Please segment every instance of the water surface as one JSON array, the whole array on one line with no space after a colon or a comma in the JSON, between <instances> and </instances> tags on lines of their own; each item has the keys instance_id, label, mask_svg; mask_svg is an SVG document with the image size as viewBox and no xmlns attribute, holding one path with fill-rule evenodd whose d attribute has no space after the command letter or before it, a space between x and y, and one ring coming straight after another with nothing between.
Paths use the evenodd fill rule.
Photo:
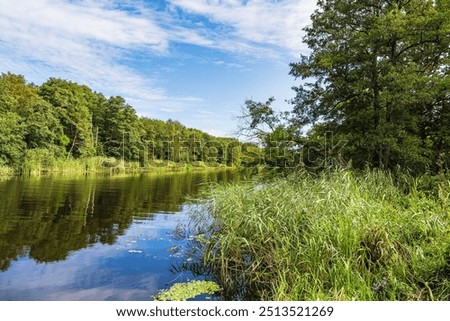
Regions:
<instances>
[{"instance_id":1,"label":"water surface","mask_svg":"<svg viewBox=\"0 0 450 321\"><path fill-rule=\"evenodd\" d=\"M212 182L225 182L238 179L238 175L229 171L155 175L146 174L133 176L100 176L17 178L0 181L0 300L150 300L154 294L176 282L183 282L197 277L189 271L179 271L173 268L190 259L183 251L189 239L189 231L185 228L189 221L189 213L200 190Z\"/></svg>"}]
</instances>

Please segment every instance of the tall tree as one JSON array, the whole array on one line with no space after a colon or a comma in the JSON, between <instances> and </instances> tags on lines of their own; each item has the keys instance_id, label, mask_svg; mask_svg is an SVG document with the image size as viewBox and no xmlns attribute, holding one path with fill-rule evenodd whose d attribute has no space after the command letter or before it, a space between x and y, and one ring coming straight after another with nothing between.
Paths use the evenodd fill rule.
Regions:
<instances>
[{"instance_id":1,"label":"tall tree","mask_svg":"<svg viewBox=\"0 0 450 321\"><path fill-rule=\"evenodd\" d=\"M125 99L119 96L111 97L107 100L102 118L103 120L103 125L100 132L100 137L104 145L104 152L106 155L115 157L119 159L132 160L139 160L140 153L142 148L141 139L142 134L138 118L134 109L126 103Z\"/></svg>"},{"instance_id":2,"label":"tall tree","mask_svg":"<svg viewBox=\"0 0 450 321\"><path fill-rule=\"evenodd\" d=\"M22 123L22 118L16 114L11 112L0 112L0 165L5 165L16 166L22 161L26 146L26 144L24 141L25 132L25 128Z\"/></svg>"},{"instance_id":3,"label":"tall tree","mask_svg":"<svg viewBox=\"0 0 450 321\"><path fill-rule=\"evenodd\" d=\"M0 112L2 115L4 129L10 133L20 133L14 137L23 141L19 144L14 142L14 138L5 132L1 135L6 141L3 149L15 150L15 157L7 157L17 163L24 155L19 156L20 153L24 153L25 149L44 149L56 156L61 156L64 147L68 140L64 133L54 108L49 103L39 96L38 87L26 82L23 76L7 73L0 76ZM23 148L17 148L20 144Z\"/></svg>"},{"instance_id":4,"label":"tall tree","mask_svg":"<svg viewBox=\"0 0 450 321\"><path fill-rule=\"evenodd\" d=\"M64 133L69 139L66 149L69 156L80 157L86 157L94 155L95 151L92 121L92 114L89 108L90 101L87 92L92 92L85 86L81 86L76 83L56 78L51 78L40 87L40 95L54 107L57 112L58 118L64 129Z\"/></svg>"},{"instance_id":5,"label":"tall tree","mask_svg":"<svg viewBox=\"0 0 450 321\"><path fill-rule=\"evenodd\" d=\"M369 165L386 169L399 165L417 170L429 168L435 161L433 148L439 148L443 152L448 150L448 138L443 139L440 135L448 135L448 131L442 132L441 126L449 123L450 83L449 79L450 17L450 1L446 0L318 0L318 8L312 16L312 25L306 28L305 42L311 50L310 55L302 57L300 62L291 64L291 74L304 80L303 84L296 88L296 97L293 101L295 121L299 125L320 124L314 131L334 131L336 136L348 140L346 154L356 166Z\"/></svg>"},{"instance_id":6,"label":"tall tree","mask_svg":"<svg viewBox=\"0 0 450 321\"><path fill-rule=\"evenodd\" d=\"M271 106L275 99L271 97L264 103L251 100L246 101L239 119L241 123L238 133L253 140L255 139L264 149L263 162L267 167L285 169L303 165L301 158L301 147L303 147L304 140L301 136L301 130L296 126L296 122L289 119L289 113L285 112L277 112ZM261 160L256 157L255 161L259 163Z\"/></svg>"}]
</instances>

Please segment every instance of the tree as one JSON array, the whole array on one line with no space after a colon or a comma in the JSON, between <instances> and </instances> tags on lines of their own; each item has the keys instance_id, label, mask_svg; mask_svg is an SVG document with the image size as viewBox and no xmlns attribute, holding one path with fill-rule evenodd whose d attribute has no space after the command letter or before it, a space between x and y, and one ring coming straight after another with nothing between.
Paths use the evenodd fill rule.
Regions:
<instances>
[{"instance_id":1,"label":"tree","mask_svg":"<svg viewBox=\"0 0 450 321\"><path fill-rule=\"evenodd\" d=\"M51 78L41 86L39 92L42 97L54 107L58 118L64 129L64 133L69 139L66 149L68 156L81 157L88 157L94 155L95 151L92 123L92 114L89 108L90 101L87 92L92 92L85 86L81 86L76 83L56 78Z\"/></svg>"},{"instance_id":2,"label":"tree","mask_svg":"<svg viewBox=\"0 0 450 321\"><path fill-rule=\"evenodd\" d=\"M22 159L26 146L25 141L24 143L25 128L22 123L22 118L16 114L11 112L0 112L0 165L4 165L17 166Z\"/></svg>"},{"instance_id":3,"label":"tree","mask_svg":"<svg viewBox=\"0 0 450 321\"><path fill-rule=\"evenodd\" d=\"M247 100L243 109L243 114L239 118L241 122L239 130L239 133L251 139L256 139L259 144L264 148L264 164L271 168L285 169L302 165L301 156L301 151L304 141L301 136L301 132L295 124L289 117L289 113L283 112L276 112L271 105L276 100L272 97L263 103ZM261 159L254 159L258 164Z\"/></svg>"},{"instance_id":4,"label":"tree","mask_svg":"<svg viewBox=\"0 0 450 321\"><path fill-rule=\"evenodd\" d=\"M101 118L103 119L99 134L99 136L104 146L104 153L108 156L116 157L118 159L122 159L135 161L139 159L141 148L141 137L142 133L138 117L134 109L126 103L125 99L119 96L114 97L110 97L107 101Z\"/></svg>"},{"instance_id":5,"label":"tree","mask_svg":"<svg viewBox=\"0 0 450 321\"><path fill-rule=\"evenodd\" d=\"M296 88L293 113L296 124L302 126L319 124L314 133L332 131L338 137L348 140L346 155L358 167L369 165L387 170L398 165L419 171L429 168L436 162L436 148L443 152L449 148L448 131L443 132L441 126L449 123L450 83L449 79L450 15L450 2L446 0L366 0L362 1L340 0L320 0L316 11L312 16L312 25L306 28L305 42L311 50L310 55L302 57L300 62L291 64L291 74L305 81Z\"/></svg>"},{"instance_id":6,"label":"tree","mask_svg":"<svg viewBox=\"0 0 450 321\"><path fill-rule=\"evenodd\" d=\"M7 157L12 163L17 162L24 157L18 153L24 153L25 149L45 149L56 156L60 156L64 147L68 140L64 133L54 108L42 98L38 95L38 87L32 84L26 82L23 76L7 73L0 76L0 111L4 124L4 130L10 133L21 133L13 136L17 139L21 140L20 144L11 136L7 138L3 150L8 149L15 151L14 157ZM5 138L8 137L5 131L2 136ZM16 148L19 144L22 148Z\"/></svg>"}]
</instances>

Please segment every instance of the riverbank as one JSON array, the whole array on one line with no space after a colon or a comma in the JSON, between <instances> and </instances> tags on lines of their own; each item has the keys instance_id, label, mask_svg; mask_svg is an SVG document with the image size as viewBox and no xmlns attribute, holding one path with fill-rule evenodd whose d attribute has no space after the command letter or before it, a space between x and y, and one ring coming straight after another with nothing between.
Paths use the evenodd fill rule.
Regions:
<instances>
[{"instance_id":1,"label":"riverbank","mask_svg":"<svg viewBox=\"0 0 450 321\"><path fill-rule=\"evenodd\" d=\"M261 183L218 186L211 193L211 201L206 205L213 218L205 259L219 285L224 289L224 299L294 300L450 300L450 292L450 178L445 176L426 176L415 178L400 174L396 176L374 171L357 174L345 170L316 176L303 173L294 174L284 179L274 179Z\"/></svg>"},{"instance_id":2,"label":"riverbank","mask_svg":"<svg viewBox=\"0 0 450 321\"><path fill-rule=\"evenodd\" d=\"M30 176L37 176L49 174L76 174L99 173L157 173L176 172L232 169L236 168L217 163L192 162L192 163L164 161L157 160L149 162L144 166L137 162L129 162L109 157L92 157L81 159L55 159L51 158L41 161L26 160L19 168L14 168L6 166L0 166L0 177L8 177L21 175Z\"/></svg>"}]
</instances>

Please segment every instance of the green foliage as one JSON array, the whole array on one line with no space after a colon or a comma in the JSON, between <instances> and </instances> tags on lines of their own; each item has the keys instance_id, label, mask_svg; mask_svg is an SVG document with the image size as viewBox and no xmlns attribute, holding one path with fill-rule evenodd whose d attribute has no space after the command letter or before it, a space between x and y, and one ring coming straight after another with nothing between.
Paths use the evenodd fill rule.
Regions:
<instances>
[{"instance_id":1,"label":"green foliage","mask_svg":"<svg viewBox=\"0 0 450 321\"><path fill-rule=\"evenodd\" d=\"M217 293L221 289L217 283L210 281L206 281L193 281L185 283L177 283L173 285L170 289L163 291L159 294L155 296L155 301L184 301L191 298L194 298L199 295L204 294L213 294Z\"/></svg>"},{"instance_id":2,"label":"green foliage","mask_svg":"<svg viewBox=\"0 0 450 321\"><path fill-rule=\"evenodd\" d=\"M14 74L3 74L0 78L0 112L2 120L2 136L5 140L1 145L0 158L3 158L4 162L10 166L17 167L22 160L27 149L46 149L51 150L54 155L59 156L62 154L62 148L67 141L64 135L62 127L52 106L39 96L37 88L31 84L27 84L22 76L12 75Z\"/></svg>"},{"instance_id":3,"label":"green foliage","mask_svg":"<svg viewBox=\"0 0 450 321\"><path fill-rule=\"evenodd\" d=\"M241 119L241 133L256 139L264 149L264 166L285 170L294 167L306 167L312 169L322 169L345 164L360 169L368 167L391 170L399 166L417 173L445 171L450 163L450 96L450 80L448 76L450 63L450 7L448 1L414 0L363 2L344 0L318 1L318 8L311 17L312 25L306 28L304 41L311 50L310 54L291 64L291 75L303 80L300 86L294 88L297 96L290 102L295 106L290 114L277 112L272 107L273 97L263 103L246 100ZM306 137L302 130L308 130Z\"/></svg>"},{"instance_id":4,"label":"green foliage","mask_svg":"<svg viewBox=\"0 0 450 321\"><path fill-rule=\"evenodd\" d=\"M12 112L0 112L0 165L9 165L14 166L18 164L22 159L23 153L26 147L26 143L24 141L25 132L25 128L22 123L23 119L18 115Z\"/></svg>"},{"instance_id":5,"label":"green foliage","mask_svg":"<svg viewBox=\"0 0 450 321\"><path fill-rule=\"evenodd\" d=\"M256 151L256 145L252 148L256 155L251 155L245 163L250 166L263 165L273 169L286 169L300 165L301 161L296 154L302 144L303 140L300 136L298 128L288 121L288 113L281 112L277 112L270 106L274 102L274 98L269 98L265 103L257 102L251 100L247 100L243 109L243 114L239 117L240 123L239 133L252 139L256 139L263 148L263 151Z\"/></svg>"},{"instance_id":6,"label":"green foliage","mask_svg":"<svg viewBox=\"0 0 450 321\"><path fill-rule=\"evenodd\" d=\"M414 177L405 174L391 175L378 171L369 171L361 174L347 171L337 171L316 175L297 173L282 179L267 180L256 184L221 186L214 188L211 193L212 200L207 205L213 219L205 259L213 271L214 280L223 288L224 299L276 300L448 300L450 296L450 283L448 279L450 268L450 222L448 214L450 210L450 178L446 176L432 176Z\"/></svg>"},{"instance_id":7,"label":"green foliage","mask_svg":"<svg viewBox=\"0 0 450 321\"><path fill-rule=\"evenodd\" d=\"M47 149L30 149L25 151L25 160L22 166L22 171L26 173L39 173L45 171L45 169L54 168L56 161L55 156L53 152Z\"/></svg>"},{"instance_id":8,"label":"green foliage","mask_svg":"<svg viewBox=\"0 0 450 321\"><path fill-rule=\"evenodd\" d=\"M349 142L344 150L346 158L352 160L353 166L361 168L367 165L390 170L398 165L420 172L430 169L435 170L439 157L448 166L449 135L448 131L450 103L449 97L450 83L448 76L450 59L449 53L450 43L450 6L448 1L414 0L359 2L344 0L318 1L318 8L312 16L312 25L306 28L305 42L311 50L311 55L302 57L300 62L291 64L291 74L304 80L303 84L296 88L296 97L294 101L293 120L300 126L321 124L313 129L316 135L324 135L326 131L331 131Z\"/></svg>"},{"instance_id":9,"label":"green foliage","mask_svg":"<svg viewBox=\"0 0 450 321\"><path fill-rule=\"evenodd\" d=\"M0 76L0 165L8 166L24 173L38 173L48 171L72 171L77 169L82 172L91 171L98 168L103 164L112 169L147 169L169 165L176 169L185 168L187 164L200 163L207 167L240 166L242 162L241 157L240 144L236 139L214 137L199 130L188 128L173 120L164 121L138 117L133 107L127 104L124 98L118 96L107 98L86 86L62 79L51 78L40 87L27 83L23 76L7 73ZM107 159L107 162L95 163L100 159Z\"/></svg>"},{"instance_id":10,"label":"green foliage","mask_svg":"<svg viewBox=\"0 0 450 321\"><path fill-rule=\"evenodd\" d=\"M140 145L141 129L139 126L138 117L134 109L126 103L122 97L111 97L106 101L101 120L101 125L99 126L98 139L102 142L104 154L111 157L122 158L135 161L139 159Z\"/></svg>"},{"instance_id":11,"label":"green foliage","mask_svg":"<svg viewBox=\"0 0 450 321\"><path fill-rule=\"evenodd\" d=\"M94 146L92 134L92 116L89 107L91 100L95 101L95 95L86 86L82 86L62 79L51 78L41 86L39 90L40 95L55 108L57 116L64 129L64 135L70 140L66 147L66 151L69 156L82 157L94 156Z\"/></svg>"}]
</instances>

